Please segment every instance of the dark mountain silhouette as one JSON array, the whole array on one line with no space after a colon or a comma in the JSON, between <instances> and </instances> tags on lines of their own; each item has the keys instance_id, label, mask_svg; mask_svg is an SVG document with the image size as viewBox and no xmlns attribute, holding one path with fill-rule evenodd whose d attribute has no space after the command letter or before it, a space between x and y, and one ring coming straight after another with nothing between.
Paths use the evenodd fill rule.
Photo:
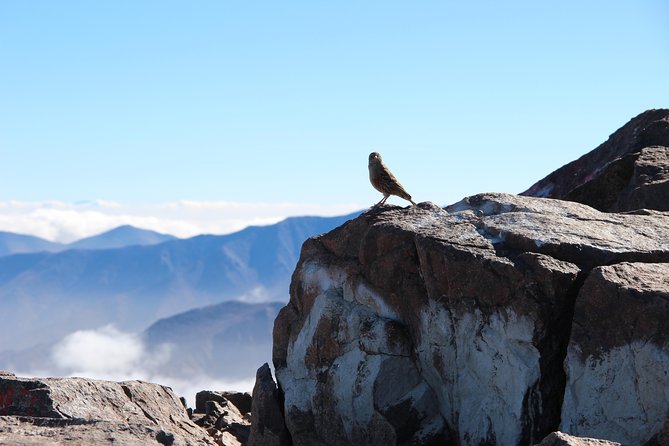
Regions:
<instances>
[{"instance_id":1,"label":"dark mountain silhouette","mask_svg":"<svg viewBox=\"0 0 669 446\"><path fill-rule=\"evenodd\" d=\"M113 322L121 329L138 331L157 319L195 308L230 300L239 300L250 302L287 300L290 277L298 258L302 242L309 237L332 229L356 215L335 217L304 217L290 218L274 225L259 227L250 227L236 233L222 236L204 235L186 239L175 239L156 245L97 250L69 250L57 253L16 254L0 258L0 304L4 310L0 314L0 349L26 347L60 337L77 329L94 328Z\"/></svg>"}]
</instances>

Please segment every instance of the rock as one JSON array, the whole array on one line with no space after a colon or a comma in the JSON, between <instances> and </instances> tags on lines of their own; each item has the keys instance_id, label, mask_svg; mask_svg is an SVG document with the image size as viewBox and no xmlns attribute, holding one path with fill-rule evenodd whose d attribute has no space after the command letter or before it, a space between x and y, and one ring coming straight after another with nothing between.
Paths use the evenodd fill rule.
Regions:
<instances>
[{"instance_id":1,"label":"rock","mask_svg":"<svg viewBox=\"0 0 669 446\"><path fill-rule=\"evenodd\" d=\"M617 202L609 209L613 211L626 211L643 208L667 211L669 207L669 143L664 146L652 146L642 149L635 161L634 170L627 187L620 192Z\"/></svg>"},{"instance_id":2,"label":"rock","mask_svg":"<svg viewBox=\"0 0 669 446\"><path fill-rule=\"evenodd\" d=\"M250 429L250 414L241 412L238 406L232 403L225 395L231 395L242 407L246 409L247 397L250 401L250 395L239 392L226 392L200 391L196 396L196 408L193 417L196 424L203 427L219 445L234 446L245 444L248 440Z\"/></svg>"},{"instance_id":3,"label":"rock","mask_svg":"<svg viewBox=\"0 0 669 446\"><path fill-rule=\"evenodd\" d=\"M473 212L471 217L465 214L461 217L467 219L497 247L524 252L536 252L577 264L586 269L600 265L628 261L651 262L669 262L669 214L653 211L637 214L616 214L600 212L588 206L566 201L545 199L528 201L524 197L506 194L479 194L465 199L460 202L446 208L450 212Z\"/></svg>"},{"instance_id":4,"label":"rock","mask_svg":"<svg viewBox=\"0 0 669 446\"><path fill-rule=\"evenodd\" d=\"M245 392L229 391L212 391L204 390L196 394L196 404L195 413L206 413L205 404L209 401L215 401L223 404L227 402L232 403L238 410L242 414L248 414L251 412L252 402L251 395Z\"/></svg>"},{"instance_id":5,"label":"rock","mask_svg":"<svg viewBox=\"0 0 669 446\"><path fill-rule=\"evenodd\" d=\"M572 331L565 366L567 370L567 384L562 413L561 430L579 435L610 439L625 444L646 444L654 434L660 431L669 412L669 344L669 330L667 323L669 312L669 263L621 263L595 268L589 275L576 300Z\"/></svg>"},{"instance_id":6,"label":"rock","mask_svg":"<svg viewBox=\"0 0 669 446\"><path fill-rule=\"evenodd\" d=\"M248 443L249 446L285 446L292 445L289 434L285 425L277 387L272 377L269 365L266 363L257 370L256 380L253 391L251 418L252 416L251 430Z\"/></svg>"},{"instance_id":7,"label":"rock","mask_svg":"<svg viewBox=\"0 0 669 446\"><path fill-rule=\"evenodd\" d=\"M665 109L647 110L635 118L610 136L608 140L589 153L555 171L529 188L522 195L562 199L584 203L602 211L618 212L642 209L669 210L669 110Z\"/></svg>"},{"instance_id":8,"label":"rock","mask_svg":"<svg viewBox=\"0 0 669 446\"><path fill-rule=\"evenodd\" d=\"M23 378L0 375L0 444L24 445L105 444L112 442L125 445L213 445L206 432L191 422L182 404L168 387L136 381L129 381L120 383L79 378Z\"/></svg>"},{"instance_id":9,"label":"rock","mask_svg":"<svg viewBox=\"0 0 669 446\"><path fill-rule=\"evenodd\" d=\"M568 348L575 348L577 339L571 333L575 305L580 313L584 282L590 283L597 271L645 262L663 265L669 261L669 215L664 213L606 214L579 203L502 194L479 194L443 210L429 202L405 209L394 207L374 208L329 233L306 241L291 284L291 299L275 321L273 358L280 394L269 401L283 401L284 419L294 445L329 444L410 444L513 445L537 443L560 427L567 376L563 367ZM640 335L637 339L647 339L646 352L653 350L655 371L637 370L638 379L651 372L648 388L658 393L637 392L642 407L655 407L660 423L639 420L649 438L659 433L669 407L663 397L665 386L658 371L669 370L663 335ZM625 334L625 318L618 323L599 327L600 350L606 352L615 340L635 340ZM653 321L669 317L661 297L652 298L658 315L643 319L643 311L630 310L630 314L639 316L637 324L648 324L644 332L667 330ZM596 404L594 395L578 389L577 399L581 407ZM268 425L264 416L255 412L251 438L257 426ZM657 282L650 281L648 295L656 296ZM638 266L634 274L645 284L646 277ZM599 320L605 321L607 313L601 310ZM626 311L619 306L611 315Z\"/></svg>"},{"instance_id":10,"label":"rock","mask_svg":"<svg viewBox=\"0 0 669 446\"><path fill-rule=\"evenodd\" d=\"M598 439L577 437L560 432L554 432L550 434L540 443L536 446L620 446L620 443L613 442Z\"/></svg>"}]
</instances>

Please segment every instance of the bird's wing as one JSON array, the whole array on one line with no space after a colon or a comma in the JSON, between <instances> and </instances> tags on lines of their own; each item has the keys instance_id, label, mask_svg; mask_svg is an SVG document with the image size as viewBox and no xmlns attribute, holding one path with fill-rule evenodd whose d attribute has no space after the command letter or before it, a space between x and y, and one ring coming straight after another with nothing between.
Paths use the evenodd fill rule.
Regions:
<instances>
[{"instance_id":1,"label":"bird's wing","mask_svg":"<svg viewBox=\"0 0 669 446\"><path fill-rule=\"evenodd\" d=\"M385 166L383 166L383 167L380 171L380 180L384 181L387 184L399 184L398 180L396 178L389 169Z\"/></svg>"},{"instance_id":2,"label":"bird's wing","mask_svg":"<svg viewBox=\"0 0 669 446\"><path fill-rule=\"evenodd\" d=\"M392 193L405 199L410 200L411 198L410 194L408 194L401 184L387 167L384 166L384 169L382 169L381 179L392 188L391 194Z\"/></svg>"}]
</instances>

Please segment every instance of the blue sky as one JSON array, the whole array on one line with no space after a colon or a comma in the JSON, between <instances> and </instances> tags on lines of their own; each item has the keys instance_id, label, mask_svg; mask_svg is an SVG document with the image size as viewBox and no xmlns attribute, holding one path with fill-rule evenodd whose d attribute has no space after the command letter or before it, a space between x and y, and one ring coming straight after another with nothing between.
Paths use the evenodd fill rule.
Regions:
<instances>
[{"instance_id":1,"label":"blue sky","mask_svg":"<svg viewBox=\"0 0 669 446\"><path fill-rule=\"evenodd\" d=\"M475 193L487 191L520 192L548 173L594 148L628 120L648 108L669 107L669 4L663 1L459 2L336 1L239 2L225 1L0 1L0 203L45 202L79 203L105 199L126 207L186 200L268 204L287 203L311 205L311 212L331 213L370 206L381 197L368 183L366 161L370 151L378 151L415 200L448 204Z\"/></svg>"}]
</instances>

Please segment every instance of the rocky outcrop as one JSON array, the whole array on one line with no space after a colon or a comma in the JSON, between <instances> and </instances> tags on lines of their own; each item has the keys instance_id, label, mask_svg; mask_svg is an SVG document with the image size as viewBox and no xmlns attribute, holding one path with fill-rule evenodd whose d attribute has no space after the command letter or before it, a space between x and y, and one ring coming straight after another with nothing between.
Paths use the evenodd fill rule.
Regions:
<instances>
[{"instance_id":1,"label":"rocky outcrop","mask_svg":"<svg viewBox=\"0 0 669 446\"><path fill-rule=\"evenodd\" d=\"M197 425L203 427L219 446L239 446L247 443L250 430L250 423L251 397L248 393L220 391L201 391L196 394L196 406L192 418Z\"/></svg>"},{"instance_id":2,"label":"rocky outcrop","mask_svg":"<svg viewBox=\"0 0 669 446\"><path fill-rule=\"evenodd\" d=\"M136 381L113 382L76 378L21 378L5 373L0 378L0 445L43 445L52 446L68 444L89 445L108 444L139 445L215 445L206 432L191 421L183 404L168 387Z\"/></svg>"},{"instance_id":3,"label":"rocky outcrop","mask_svg":"<svg viewBox=\"0 0 669 446\"><path fill-rule=\"evenodd\" d=\"M659 434L669 408L667 374L669 368L666 320L669 312L665 291L669 253L669 215L649 210L635 214L606 214L578 203L501 194L480 194L444 209L428 203L404 209L393 207L374 208L333 231L305 242L292 282L290 301L275 321L273 357L286 425L295 445L394 444L524 445L537 443L559 428L571 435L599 438L640 445ZM633 404L624 420L621 412L624 401ZM615 366L625 374L612 376Z\"/></svg>"},{"instance_id":4,"label":"rocky outcrop","mask_svg":"<svg viewBox=\"0 0 669 446\"><path fill-rule=\"evenodd\" d=\"M639 115L609 137L609 139L591 152L555 171L529 188L523 195L561 199L585 203L601 211L619 212L643 209L669 210L669 110L665 109L647 110Z\"/></svg>"},{"instance_id":5,"label":"rocky outcrop","mask_svg":"<svg viewBox=\"0 0 669 446\"><path fill-rule=\"evenodd\" d=\"M194 413L205 413L206 405L208 401L214 401L220 404L232 403L240 413L246 416L250 414L252 406L252 397L249 393L233 391L214 391L204 390L197 393L195 399L196 405Z\"/></svg>"},{"instance_id":6,"label":"rocky outcrop","mask_svg":"<svg viewBox=\"0 0 669 446\"><path fill-rule=\"evenodd\" d=\"M281 406L279 393L275 382L272 377L269 365L266 363L257 370L255 386L253 390L251 415L252 419L251 430L248 443L249 446L263 445L264 446L288 446L292 444L289 434L284 422L283 411Z\"/></svg>"}]
</instances>

